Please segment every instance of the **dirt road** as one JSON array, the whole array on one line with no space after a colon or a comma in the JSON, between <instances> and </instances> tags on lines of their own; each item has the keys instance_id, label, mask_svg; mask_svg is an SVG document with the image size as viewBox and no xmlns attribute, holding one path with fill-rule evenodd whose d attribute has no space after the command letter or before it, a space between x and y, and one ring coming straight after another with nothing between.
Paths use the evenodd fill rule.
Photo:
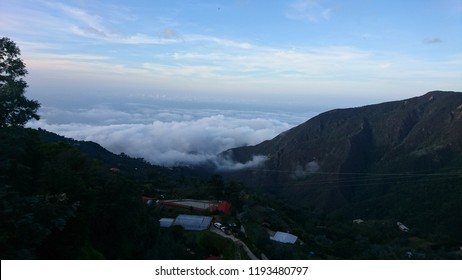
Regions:
<instances>
[{"instance_id":1,"label":"dirt road","mask_svg":"<svg viewBox=\"0 0 462 280\"><path fill-rule=\"evenodd\" d=\"M228 235L211 225L210 230L211 231L221 236L232 240L238 247L242 247L248 256L251 260L259 260L251 251L246 244L239 239L232 235Z\"/></svg>"}]
</instances>

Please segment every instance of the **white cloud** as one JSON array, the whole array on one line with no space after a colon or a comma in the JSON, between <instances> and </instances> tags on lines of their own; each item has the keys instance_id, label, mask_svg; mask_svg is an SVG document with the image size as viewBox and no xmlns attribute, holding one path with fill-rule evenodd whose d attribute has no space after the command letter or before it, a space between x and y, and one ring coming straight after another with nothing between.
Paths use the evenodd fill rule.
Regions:
<instances>
[{"instance_id":1,"label":"white cloud","mask_svg":"<svg viewBox=\"0 0 462 280\"><path fill-rule=\"evenodd\" d=\"M133 16L127 15L122 12L129 12L121 7L116 8L121 11L109 10L109 12L113 17L106 19L104 17L91 13L86 10L61 3L49 3L49 7L60 11L67 15L67 18L55 18L56 24L61 25L60 30L76 35L118 44L146 44L163 45L178 42L182 37L173 29L166 28L157 36L141 33L129 34L125 34L117 30L117 26L123 22L133 20ZM115 25L110 23L119 23Z\"/></svg>"},{"instance_id":2,"label":"white cloud","mask_svg":"<svg viewBox=\"0 0 462 280\"><path fill-rule=\"evenodd\" d=\"M322 11L322 16L325 20L329 20L331 18L333 11L333 9L331 8L327 8Z\"/></svg>"},{"instance_id":3,"label":"white cloud","mask_svg":"<svg viewBox=\"0 0 462 280\"><path fill-rule=\"evenodd\" d=\"M233 48L242 49L251 49L256 47L249 43L231 40L212 36L209 36L197 34L192 34L190 35L185 35L184 37L185 41L196 42L211 42L216 44L220 46Z\"/></svg>"},{"instance_id":4,"label":"white cloud","mask_svg":"<svg viewBox=\"0 0 462 280\"><path fill-rule=\"evenodd\" d=\"M249 79L253 81L270 81L276 78L285 78L312 79L319 76L341 73L358 69L373 60L371 53L349 47L333 47L308 49L304 51L294 51L275 48L254 47L250 50L235 52L216 51L208 53L192 52L175 52L158 56L159 63L144 63L144 67L153 71L174 77L197 76L208 78L219 78L223 81L239 79ZM160 64L162 60L168 62Z\"/></svg>"},{"instance_id":5,"label":"white cloud","mask_svg":"<svg viewBox=\"0 0 462 280\"><path fill-rule=\"evenodd\" d=\"M101 23L102 22L102 18L100 16L94 15L89 14L89 13L82 9L77 8L61 3L49 3L50 8L55 8L60 10L68 15L73 18L91 28L101 33L106 33L105 29Z\"/></svg>"},{"instance_id":6,"label":"white cloud","mask_svg":"<svg viewBox=\"0 0 462 280\"><path fill-rule=\"evenodd\" d=\"M292 178L296 179L303 178L319 171L320 167L317 161L315 160L309 162L304 166L299 165L297 166L296 167L291 175Z\"/></svg>"},{"instance_id":7,"label":"white cloud","mask_svg":"<svg viewBox=\"0 0 462 280\"><path fill-rule=\"evenodd\" d=\"M304 21L316 23L322 20L330 20L331 17L334 10L330 7L326 7L320 3L322 2L318 0L296 0L290 4L288 11L286 13L286 17L293 20Z\"/></svg>"},{"instance_id":8,"label":"white cloud","mask_svg":"<svg viewBox=\"0 0 462 280\"><path fill-rule=\"evenodd\" d=\"M250 169L260 167L264 162L268 160L268 157L261 155L254 155L250 161L244 163L236 162L228 158L220 156L216 157L213 161L218 170L223 171L233 171L245 169Z\"/></svg>"},{"instance_id":9,"label":"white cloud","mask_svg":"<svg viewBox=\"0 0 462 280\"><path fill-rule=\"evenodd\" d=\"M394 64L390 63L385 63L387 62L379 64L379 67L383 69L386 69L392 66Z\"/></svg>"},{"instance_id":10,"label":"white cloud","mask_svg":"<svg viewBox=\"0 0 462 280\"><path fill-rule=\"evenodd\" d=\"M117 8L114 16L107 16L107 5L83 5L79 7L64 4L48 5L38 2L13 1L15 6L2 14L5 24L0 25L0 30L7 34L34 35L28 39L19 40L22 53L30 74L27 78L30 93L41 92L35 98L46 104L45 97L51 99L66 93L69 99L84 98L104 92L109 96L138 95L179 96L186 98L242 100L242 102L257 102L271 100L275 97L285 100L291 100L297 97L305 97L306 102L312 102L314 96L318 103L324 103L328 97L355 94L381 96L400 92L400 98L443 87L454 90L461 87L460 77L461 61L455 54L435 59L420 57L418 53L385 52L364 47L338 46L310 47L309 42L294 49L281 46L257 44L258 40L250 41L235 39L211 32L187 27L168 18L142 18L150 22L148 27L137 23L129 10ZM335 10L329 1L300 0L292 2L287 15L304 20L323 21L332 17ZM423 43L438 43L441 38L427 38Z\"/></svg>"},{"instance_id":11,"label":"white cloud","mask_svg":"<svg viewBox=\"0 0 462 280\"><path fill-rule=\"evenodd\" d=\"M215 163L219 168L224 170L254 167L263 162L264 157L256 157L250 162L243 164L234 163L227 159L215 157L221 152L234 147L249 145L253 145L272 138L293 126L285 122L259 117L259 113L254 112L252 118L245 118L229 115L215 114L206 116L186 114L173 110L170 114L167 110L163 111L142 112L142 110L134 112L122 112L104 108L99 108L69 112L48 108L41 120L30 123L31 127L39 127L78 140L93 141L113 152L118 154L122 152L135 157L142 157L152 163L166 166L183 165L211 162ZM59 118L63 122L56 122ZM70 122L73 116L74 122Z\"/></svg>"}]
</instances>

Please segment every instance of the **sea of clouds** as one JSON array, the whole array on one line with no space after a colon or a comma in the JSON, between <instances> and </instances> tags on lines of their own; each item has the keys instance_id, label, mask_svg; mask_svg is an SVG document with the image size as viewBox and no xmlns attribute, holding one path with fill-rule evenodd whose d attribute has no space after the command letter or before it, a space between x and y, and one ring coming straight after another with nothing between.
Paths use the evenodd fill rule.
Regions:
<instances>
[{"instance_id":1,"label":"sea of clouds","mask_svg":"<svg viewBox=\"0 0 462 280\"><path fill-rule=\"evenodd\" d=\"M231 148L242 146L253 145L272 138L306 120L314 114L298 114L283 112L267 112L255 110L218 109L207 109L191 106L184 106L180 108L160 106L148 106L144 104L119 104L118 106L106 105L83 109L59 109L52 107L43 107L40 112L41 120L28 123L28 127L41 128L73 139L96 142L115 154L124 153L133 157L140 157L154 164L166 166L191 165L212 162L220 169L227 170L232 170L258 166L267 159L264 155L257 155L250 161L246 163L237 163L216 155Z\"/></svg>"}]
</instances>

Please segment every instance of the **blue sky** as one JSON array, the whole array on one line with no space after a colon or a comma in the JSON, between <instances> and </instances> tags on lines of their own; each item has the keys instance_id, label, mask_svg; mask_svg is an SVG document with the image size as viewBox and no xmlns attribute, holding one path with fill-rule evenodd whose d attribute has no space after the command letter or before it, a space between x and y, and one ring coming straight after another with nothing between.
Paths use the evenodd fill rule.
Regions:
<instances>
[{"instance_id":1,"label":"blue sky","mask_svg":"<svg viewBox=\"0 0 462 280\"><path fill-rule=\"evenodd\" d=\"M218 151L238 145L254 144L271 137L327 109L357 106L417 96L436 89L462 91L462 0L389 0L300 0L274 1L260 0L194 1L190 0L138 1L71 0L67 1L22 0L18 1L0 1L0 36L9 37L18 44L27 67L28 96L40 101L42 120L34 124L74 138L96 141L111 150L145 157L154 162L171 164L176 161L201 155L209 158ZM170 135L192 139L190 143L174 143L161 135ZM139 139L153 137L160 141L141 143ZM203 145L204 139L216 139L216 145Z\"/></svg>"},{"instance_id":2,"label":"blue sky","mask_svg":"<svg viewBox=\"0 0 462 280\"><path fill-rule=\"evenodd\" d=\"M118 98L130 96L137 97L226 102L259 103L301 102L340 105L344 102L350 105L415 96L435 89L462 90L462 0L381 1L363 0L338 1L320 0L261 1L239 0L217 1L94 1L90 0L68 1L52 1L26 0L21 1L2 1L0 12L0 34L16 41L21 48L29 71L29 92L43 103L70 100L75 96Z\"/></svg>"}]
</instances>

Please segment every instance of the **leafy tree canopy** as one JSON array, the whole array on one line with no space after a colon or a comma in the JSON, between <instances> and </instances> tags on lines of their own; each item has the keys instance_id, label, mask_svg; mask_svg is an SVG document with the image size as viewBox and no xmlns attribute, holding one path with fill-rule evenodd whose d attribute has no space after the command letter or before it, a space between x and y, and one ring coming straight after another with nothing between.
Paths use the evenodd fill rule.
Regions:
<instances>
[{"instance_id":1,"label":"leafy tree canopy","mask_svg":"<svg viewBox=\"0 0 462 280\"><path fill-rule=\"evenodd\" d=\"M13 41L8 38L4 37L0 39L0 127L22 126L31 119L39 119L37 112L40 105L37 101L28 99L24 95L27 84L22 78L28 73L24 63L19 57L20 55L20 50Z\"/></svg>"}]
</instances>

